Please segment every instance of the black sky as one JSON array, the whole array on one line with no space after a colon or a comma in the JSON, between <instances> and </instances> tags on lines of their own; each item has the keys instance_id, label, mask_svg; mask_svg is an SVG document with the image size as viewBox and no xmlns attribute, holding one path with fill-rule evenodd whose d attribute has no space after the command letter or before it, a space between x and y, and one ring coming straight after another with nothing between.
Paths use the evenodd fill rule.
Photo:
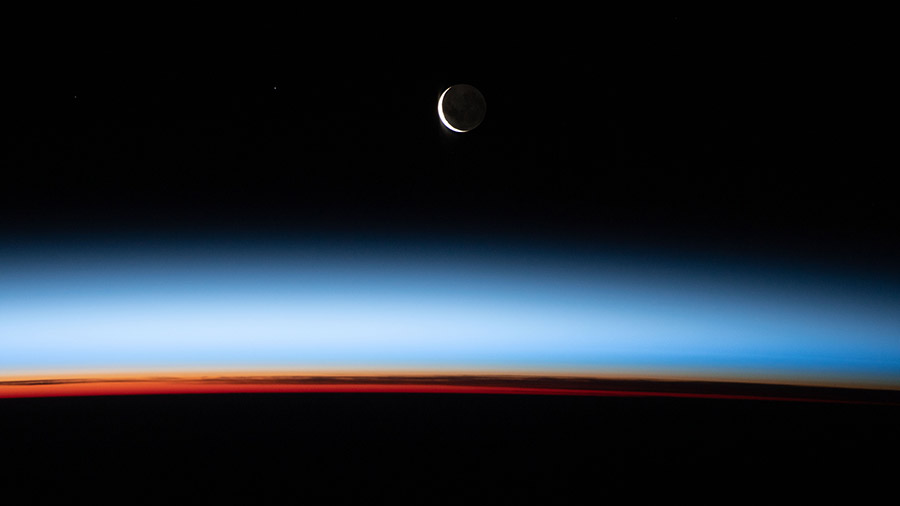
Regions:
<instances>
[{"instance_id":1,"label":"black sky","mask_svg":"<svg viewBox=\"0 0 900 506\"><path fill-rule=\"evenodd\" d=\"M702 16L679 12L640 17L609 17L573 26L508 22L501 28L489 21L457 23L456 42L428 30L357 31L308 16L296 30L184 30L176 40L161 33L128 37L129 24L96 34L89 30L56 39L37 38L33 50L13 52L3 117L3 176L0 224L13 232L127 230L134 232L200 228L214 230L402 230L411 234L473 232L515 236L564 237L593 242L630 241L826 257L843 261L892 266L899 250L894 226L900 213L885 174L862 147L860 123L846 111L851 89L830 70L841 57L801 26L770 16ZM485 121L475 132L455 136L440 127L434 106L442 90L455 83L469 83L481 89L489 105Z\"/></svg>"}]
</instances>

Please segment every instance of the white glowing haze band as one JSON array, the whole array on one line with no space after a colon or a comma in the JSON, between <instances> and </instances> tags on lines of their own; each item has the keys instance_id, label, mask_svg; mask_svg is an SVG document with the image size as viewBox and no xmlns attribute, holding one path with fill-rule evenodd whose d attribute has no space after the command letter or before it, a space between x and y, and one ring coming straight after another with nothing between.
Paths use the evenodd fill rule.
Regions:
<instances>
[{"instance_id":1,"label":"white glowing haze band","mask_svg":"<svg viewBox=\"0 0 900 506\"><path fill-rule=\"evenodd\" d=\"M672 375L736 379L853 382L900 386L900 311L895 302L896 287L867 279L760 270L735 264L690 266L673 260L645 261L627 256L532 254L521 248L491 254L456 251L449 245L415 250L395 245L382 249L362 245L333 247L258 245L245 249L220 246L153 248L143 243L130 248L68 247L13 251L0 249L0 377L39 371L168 370L280 370L484 371L493 373L626 374L653 377Z\"/></svg>"},{"instance_id":2,"label":"white glowing haze band","mask_svg":"<svg viewBox=\"0 0 900 506\"><path fill-rule=\"evenodd\" d=\"M448 122L444 115L442 105L443 99L446 94L452 87L448 87L440 96L437 109L441 122L449 129L455 132L462 133L469 131L467 130L461 130L454 127Z\"/></svg>"}]
</instances>

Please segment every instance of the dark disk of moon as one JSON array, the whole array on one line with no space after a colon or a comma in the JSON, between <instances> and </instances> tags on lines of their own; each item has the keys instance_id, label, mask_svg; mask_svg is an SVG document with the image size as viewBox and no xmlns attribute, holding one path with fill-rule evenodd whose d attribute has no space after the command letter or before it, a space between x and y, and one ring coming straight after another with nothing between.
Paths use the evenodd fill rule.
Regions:
<instances>
[{"instance_id":1,"label":"dark disk of moon","mask_svg":"<svg viewBox=\"0 0 900 506\"><path fill-rule=\"evenodd\" d=\"M458 132L466 132L475 128L483 121L486 110L486 102L479 90L472 86L464 84L450 86L441 96L438 103L438 113L443 124L451 130Z\"/></svg>"}]
</instances>

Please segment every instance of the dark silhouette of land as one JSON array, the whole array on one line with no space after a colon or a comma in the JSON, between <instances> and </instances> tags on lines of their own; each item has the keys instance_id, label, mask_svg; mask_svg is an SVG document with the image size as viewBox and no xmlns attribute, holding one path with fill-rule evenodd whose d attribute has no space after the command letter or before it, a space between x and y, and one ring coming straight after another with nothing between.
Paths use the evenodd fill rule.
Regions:
<instances>
[{"instance_id":1,"label":"dark silhouette of land","mask_svg":"<svg viewBox=\"0 0 900 506\"><path fill-rule=\"evenodd\" d=\"M749 495L806 498L849 492L863 501L893 483L896 468L892 463L900 447L900 409L897 405L723 398L548 395L481 395L394 393L317 393L113 396L0 399L0 431L6 471L0 477L5 495L42 500L84 499L99 502L142 504L166 502L326 503L337 501L403 501L444 504L603 500L625 493L653 500L677 497L735 498Z\"/></svg>"}]
</instances>

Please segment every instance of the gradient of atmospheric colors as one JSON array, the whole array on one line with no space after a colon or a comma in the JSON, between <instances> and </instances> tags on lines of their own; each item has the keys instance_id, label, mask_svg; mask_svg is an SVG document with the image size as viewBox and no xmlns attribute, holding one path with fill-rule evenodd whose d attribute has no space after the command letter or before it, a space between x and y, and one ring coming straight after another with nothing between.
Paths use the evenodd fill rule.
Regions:
<instances>
[{"instance_id":1,"label":"gradient of atmospheric colors","mask_svg":"<svg viewBox=\"0 0 900 506\"><path fill-rule=\"evenodd\" d=\"M39 395L32 385L63 385L75 378L192 378L301 377L494 375L498 376L675 379L900 388L900 308L895 281L819 267L641 250L587 248L442 241L222 240L8 242L0 248L0 397Z\"/></svg>"}]
</instances>

